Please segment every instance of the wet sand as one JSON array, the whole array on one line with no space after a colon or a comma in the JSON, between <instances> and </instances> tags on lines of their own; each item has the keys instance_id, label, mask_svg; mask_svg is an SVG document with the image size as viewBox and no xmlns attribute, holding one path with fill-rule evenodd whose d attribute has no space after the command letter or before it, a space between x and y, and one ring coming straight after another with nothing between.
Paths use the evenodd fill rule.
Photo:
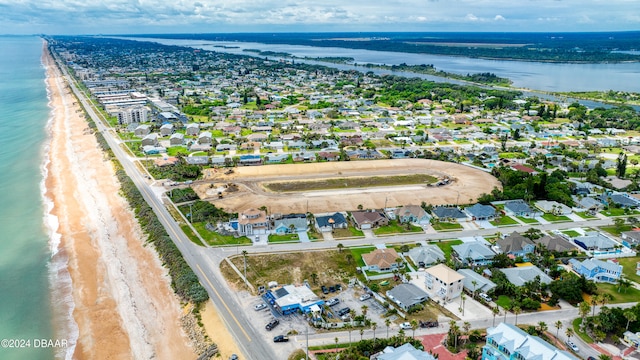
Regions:
<instances>
[{"instance_id":1,"label":"wet sand","mask_svg":"<svg viewBox=\"0 0 640 360\"><path fill-rule=\"evenodd\" d=\"M47 85L50 92L53 115L46 183L46 196L54 202L50 213L58 218L59 226L57 232L61 235L60 252L68 258L68 270L72 281L74 306L73 317L78 326L79 333L73 359L192 359L196 356L188 338L180 325L181 305L171 288L168 276L151 246L145 246L144 237L133 213L124 199L118 195L119 186L112 163L106 160L87 124L81 116L74 99L44 47L43 62L47 68Z\"/></svg>"}]
</instances>

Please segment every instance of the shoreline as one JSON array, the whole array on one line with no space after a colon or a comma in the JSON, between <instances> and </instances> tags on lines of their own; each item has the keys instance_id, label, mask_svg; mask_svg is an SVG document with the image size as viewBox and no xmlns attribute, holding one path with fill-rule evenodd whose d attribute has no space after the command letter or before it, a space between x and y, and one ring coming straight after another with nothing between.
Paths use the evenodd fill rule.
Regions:
<instances>
[{"instance_id":1,"label":"shoreline","mask_svg":"<svg viewBox=\"0 0 640 360\"><path fill-rule=\"evenodd\" d=\"M56 65L48 52L45 41L43 48L42 63L46 70L46 81L52 115L43 163L43 196L45 204L45 223L49 228L51 252L52 305L54 309L54 325L56 337L70 341L66 354L56 353L56 358L90 359L97 358L124 359L136 358L179 359L197 358L194 350L181 325L183 314L179 300L170 287L170 280L155 251L145 244L145 237L125 199L118 195L120 186L111 161L105 159L87 122L81 117L77 100L67 89ZM72 321L77 325L77 340L72 343L73 331ZM65 272L69 278L69 288L64 283ZM59 309L60 304L67 304L70 308ZM65 316L67 312L74 317Z\"/></svg>"}]
</instances>

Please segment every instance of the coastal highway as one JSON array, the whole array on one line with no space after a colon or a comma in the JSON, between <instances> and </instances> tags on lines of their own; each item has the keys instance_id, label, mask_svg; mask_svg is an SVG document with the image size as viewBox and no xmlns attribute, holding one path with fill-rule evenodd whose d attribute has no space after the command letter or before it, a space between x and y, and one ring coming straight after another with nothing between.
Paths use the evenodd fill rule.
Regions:
<instances>
[{"instance_id":1,"label":"coastal highway","mask_svg":"<svg viewBox=\"0 0 640 360\"><path fill-rule=\"evenodd\" d=\"M150 205L187 262L195 272L211 298L219 315L234 338L242 353L241 359L261 360L268 359L277 359L270 345L264 341L264 337L257 333L262 330L262 326L256 327L248 316L241 311L233 310L242 308L226 285L218 269L218 262L211 259L204 249L192 243L169 213L160 199L152 191L147 179L142 175L129 155L122 149L109 129L84 95L78 88L64 66L56 56L56 61L64 76L73 91L82 103L88 114L96 124L98 129L104 136L112 151L147 202ZM215 333L209 334L215 342Z\"/></svg>"}]
</instances>

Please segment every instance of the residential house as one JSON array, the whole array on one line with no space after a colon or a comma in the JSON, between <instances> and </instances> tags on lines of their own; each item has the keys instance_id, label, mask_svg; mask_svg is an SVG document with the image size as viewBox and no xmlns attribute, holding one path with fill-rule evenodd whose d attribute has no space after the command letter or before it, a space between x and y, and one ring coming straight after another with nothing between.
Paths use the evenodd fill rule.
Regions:
<instances>
[{"instance_id":1,"label":"residential house","mask_svg":"<svg viewBox=\"0 0 640 360\"><path fill-rule=\"evenodd\" d=\"M445 254L438 246L429 244L425 246L415 247L411 249L408 253L408 257L412 260L415 265L421 267L425 267L433 264L437 262L441 262L445 261Z\"/></svg>"},{"instance_id":2,"label":"residential house","mask_svg":"<svg viewBox=\"0 0 640 360\"><path fill-rule=\"evenodd\" d=\"M160 133L162 137L164 137L169 136L174 133L174 125L172 124L163 124L160 128Z\"/></svg>"},{"instance_id":3,"label":"residential house","mask_svg":"<svg viewBox=\"0 0 640 360\"><path fill-rule=\"evenodd\" d=\"M636 199L631 197L625 193L613 193L611 194L602 194L600 200L605 204L615 204L622 208L637 208L640 204Z\"/></svg>"},{"instance_id":4,"label":"residential house","mask_svg":"<svg viewBox=\"0 0 640 360\"><path fill-rule=\"evenodd\" d=\"M388 225L389 219L385 216L384 211L372 210L368 210L364 211L355 211L350 214L353 220L355 225L358 229L365 230L375 228L382 226Z\"/></svg>"},{"instance_id":5,"label":"residential house","mask_svg":"<svg viewBox=\"0 0 640 360\"><path fill-rule=\"evenodd\" d=\"M619 245L618 243L607 236L599 232L593 231L585 234L585 236L580 236L573 239L576 244L585 250L591 251L595 253L605 253L616 252Z\"/></svg>"},{"instance_id":6,"label":"residential house","mask_svg":"<svg viewBox=\"0 0 640 360\"><path fill-rule=\"evenodd\" d=\"M184 157L185 162L190 165L208 165L209 161L209 157L207 156L186 156L188 157Z\"/></svg>"},{"instance_id":7,"label":"residential house","mask_svg":"<svg viewBox=\"0 0 640 360\"><path fill-rule=\"evenodd\" d=\"M593 197L586 196L582 197L576 196L572 196L573 199L577 207L581 209L590 213L594 214L600 211L604 208L604 204L600 201Z\"/></svg>"},{"instance_id":8,"label":"residential house","mask_svg":"<svg viewBox=\"0 0 640 360\"><path fill-rule=\"evenodd\" d=\"M587 259L581 262L576 259L570 259L569 262L572 268L577 274L582 275L587 279L596 282L602 282L615 283L621 276L623 268L619 263L610 260L606 261L595 259Z\"/></svg>"},{"instance_id":9,"label":"residential house","mask_svg":"<svg viewBox=\"0 0 640 360\"><path fill-rule=\"evenodd\" d=\"M466 214L457 207L436 206L431 211L435 218L439 220L439 221L458 222L466 221L468 219Z\"/></svg>"},{"instance_id":10,"label":"residential house","mask_svg":"<svg viewBox=\"0 0 640 360\"><path fill-rule=\"evenodd\" d=\"M394 348L391 346L387 346L382 352L371 357L372 360L437 360L431 353L424 351L416 349L413 345L409 343L405 343L404 345Z\"/></svg>"},{"instance_id":11,"label":"residential house","mask_svg":"<svg viewBox=\"0 0 640 360\"><path fill-rule=\"evenodd\" d=\"M515 232L501 239L497 239L494 245L498 252L513 256L514 257L522 257L527 259L529 254L533 253L535 250L535 243L531 240L523 236L516 232Z\"/></svg>"},{"instance_id":12,"label":"residential house","mask_svg":"<svg viewBox=\"0 0 640 360\"><path fill-rule=\"evenodd\" d=\"M412 307L423 303L428 301L429 297L426 292L415 285L410 283L404 283L396 286L392 289L387 291L386 294L387 297L405 311L408 311Z\"/></svg>"},{"instance_id":13,"label":"residential house","mask_svg":"<svg viewBox=\"0 0 640 360\"><path fill-rule=\"evenodd\" d=\"M637 247L640 242L640 231L636 230L631 230L633 231L626 231L621 233L622 244L627 247L631 248L632 247Z\"/></svg>"},{"instance_id":14,"label":"residential house","mask_svg":"<svg viewBox=\"0 0 640 360\"><path fill-rule=\"evenodd\" d=\"M362 254L362 259L365 264L364 270L379 272L391 272L401 267L402 263L398 254L393 248L387 248L383 249L377 249L371 252L366 254Z\"/></svg>"},{"instance_id":15,"label":"residential house","mask_svg":"<svg viewBox=\"0 0 640 360\"><path fill-rule=\"evenodd\" d=\"M289 159L289 155L288 153L278 154L271 153L264 156L264 161L267 163L281 163L285 162Z\"/></svg>"},{"instance_id":16,"label":"residential house","mask_svg":"<svg viewBox=\"0 0 640 360\"><path fill-rule=\"evenodd\" d=\"M550 236L546 235L541 238L534 241L537 246L541 246L552 252L558 252L560 253L565 252L578 251L578 247L561 236L554 235Z\"/></svg>"},{"instance_id":17,"label":"residential house","mask_svg":"<svg viewBox=\"0 0 640 360\"><path fill-rule=\"evenodd\" d=\"M280 219L274 220L274 226L273 228L275 233L280 235L292 233L305 232L308 230L308 223L305 214L291 214L293 215L288 215Z\"/></svg>"},{"instance_id":18,"label":"residential house","mask_svg":"<svg viewBox=\"0 0 640 360\"><path fill-rule=\"evenodd\" d=\"M270 227L270 222L265 211L252 208L244 211L240 212L238 222L238 231L240 235L250 236L256 234L266 234Z\"/></svg>"},{"instance_id":19,"label":"residential house","mask_svg":"<svg viewBox=\"0 0 640 360\"><path fill-rule=\"evenodd\" d=\"M541 210L542 212L557 215L568 215L572 213L572 209L564 204L559 203L555 201L540 200L534 203L535 207Z\"/></svg>"},{"instance_id":20,"label":"residential house","mask_svg":"<svg viewBox=\"0 0 640 360\"><path fill-rule=\"evenodd\" d=\"M464 209L464 212L468 214L470 218L474 221L483 221L492 220L496 215L496 209L489 205L485 205L477 203Z\"/></svg>"},{"instance_id":21,"label":"residential house","mask_svg":"<svg viewBox=\"0 0 640 360\"><path fill-rule=\"evenodd\" d=\"M239 160L239 165L248 166L262 165L262 159L260 155L246 154L242 155L240 155Z\"/></svg>"},{"instance_id":22,"label":"residential house","mask_svg":"<svg viewBox=\"0 0 640 360\"><path fill-rule=\"evenodd\" d=\"M513 284L517 286L522 286L526 283L534 280L538 277L540 280L540 282L548 285L553 281L550 277L535 265L527 266L517 267L512 268L498 269L498 270L505 274L508 280Z\"/></svg>"},{"instance_id":23,"label":"residential house","mask_svg":"<svg viewBox=\"0 0 640 360\"><path fill-rule=\"evenodd\" d=\"M490 248L483 243L478 241L472 241L470 242L466 242L462 244L452 246L452 258L464 266L483 266L491 264L495 255L496 255Z\"/></svg>"},{"instance_id":24,"label":"residential house","mask_svg":"<svg viewBox=\"0 0 640 360\"><path fill-rule=\"evenodd\" d=\"M335 229L345 229L349 226L345 217L342 213L337 212L331 215L317 216L315 217L316 223L316 228L321 232L329 232Z\"/></svg>"},{"instance_id":25,"label":"residential house","mask_svg":"<svg viewBox=\"0 0 640 360\"><path fill-rule=\"evenodd\" d=\"M431 217L426 212L423 208L417 205L407 205L405 206L399 207L394 211L396 218L401 223L412 223L421 225L425 225L430 223Z\"/></svg>"},{"instance_id":26,"label":"residential house","mask_svg":"<svg viewBox=\"0 0 640 360\"><path fill-rule=\"evenodd\" d=\"M151 128L151 126L146 124L144 124L137 126L134 130L134 135L138 137L143 137L149 134L150 134Z\"/></svg>"},{"instance_id":27,"label":"residential house","mask_svg":"<svg viewBox=\"0 0 640 360\"><path fill-rule=\"evenodd\" d=\"M199 144L212 144L212 136L211 132L207 131L203 132L198 135L198 140L197 140Z\"/></svg>"},{"instance_id":28,"label":"residential house","mask_svg":"<svg viewBox=\"0 0 640 360\"><path fill-rule=\"evenodd\" d=\"M170 136L170 145L174 146L179 145L183 145L184 141L184 134L180 133L175 133Z\"/></svg>"},{"instance_id":29,"label":"residential house","mask_svg":"<svg viewBox=\"0 0 640 360\"><path fill-rule=\"evenodd\" d=\"M497 286L494 282L480 274L471 269L459 269L457 272L464 277L463 282L463 286L465 290L471 293L487 293L493 289Z\"/></svg>"},{"instance_id":30,"label":"residential house","mask_svg":"<svg viewBox=\"0 0 640 360\"><path fill-rule=\"evenodd\" d=\"M501 322L498 326L487 328L486 344L482 349L482 360L580 360L566 351L560 350L537 336L530 335L515 325L509 324L505 322Z\"/></svg>"},{"instance_id":31,"label":"residential house","mask_svg":"<svg viewBox=\"0 0 640 360\"><path fill-rule=\"evenodd\" d=\"M159 137L157 133L152 133L143 137L142 141L141 142L141 146L157 146L158 144L158 139Z\"/></svg>"},{"instance_id":32,"label":"residential house","mask_svg":"<svg viewBox=\"0 0 640 360\"><path fill-rule=\"evenodd\" d=\"M425 284L428 290L433 292L444 301L449 302L462 294L464 276L443 264L439 264L425 270Z\"/></svg>"},{"instance_id":33,"label":"residential house","mask_svg":"<svg viewBox=\"0 0 640 360\"><path fill-rule=\"evenodd\" d=\"M509 215L519 216L523 217L532 218L536 217L540 215L540 213L534 210L523 200L512 200L504 203L505 212Z\"/></svg>"},{"instance_id":34,"label":"residential house","mask_svg":"<svg viewBox=\"0 0 640 360\"><path fill-rule=\"evenodd\" d=\"M186 129L185 134L189 136L197 136L199 132L200 128L200 124L196 123L190 123L186 125Z\"/></svg>"}]
</instances>

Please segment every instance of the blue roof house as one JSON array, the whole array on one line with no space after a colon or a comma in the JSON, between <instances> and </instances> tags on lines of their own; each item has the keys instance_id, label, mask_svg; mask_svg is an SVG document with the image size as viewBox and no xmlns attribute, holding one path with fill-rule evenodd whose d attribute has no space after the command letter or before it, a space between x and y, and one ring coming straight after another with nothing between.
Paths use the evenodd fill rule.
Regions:
<instances>
[{"instance_id":1,"label":"blue roof house","mask_svg":"<svg viewBox=\"0 0 640 360\"><path fill-rule=\"evenodd\" d=\"M466 214L457 207L436 206L432 210L432 212L437 219L441 221L447 221L451 222L456 221L458 222L465 221L468 219Z\"/></svg>"},{"instance_id":2,"label":"blue roof house","mask_svg":"<svg viewBox=\"0 0 640 360\"><path fill-rule=\"evenodd\" d=\"M580 275L584 275L586 279L598 282L602 282L615 283L620 278L623 268L621 265L612 261L604 261L597 259L588 259L581 262L576 259L570 259L569 263L571 264L573 270Z\"/></svg>"},{"instance_id":3,"label":"blue roof house","mask_svg":"<svg viewBox=\"0 0 640 360\"><path fill-rule=\"evenodd\" d=\"M464 211L474 220L482 221L491 220L496 216L496 209L489 205L477 204L473 204L475 205L465 208Z\"/></svg>"},{"instance_id":4,"label":"blue roof house","mask_svg":"<svg viewBox=\"0 0 640 360\"><path fill-rule=\"evenodd\" d=\"M539 337L530 335L521 329L514 325L503 322L496 326L487 329L486 344L482 349L482 360L577 360L579 359L566 351L560 350Z\"/></svg>"},{"instance_id":5,"label":"blue roof house","mask_svg":"<svg viewBox=\"0 0 640 360\"><path fill-rule=\"evenodd\" d=\"M514 200L505 202L504 207L505 211L507 214L524 217L531 218L541 215L541 213L531 208L527 203L520 199L521 200Z\"/></svg>"},{"instance_id":6,"label":"blue roof house","mask_svg":"<svg viewBox=\"0 0 640 360\"><path fill-rule=\"evenodd\" d=\"M328 232L334 229L339 228L347 228L348 224L345 216L341 213L337 212L331 215L320 216L316 216L316 226L320 232Z\"/></svg>"},{"instance_id":7,"label":"blue roof house","mask_svg":"<svg viewBox=\"0 0 640 360\"><path fill-rule=\"evenodd\" d=\"M496 255L489 247L478 241L473 241L469 242L466 242L462 244L452 246L452 255L454 259L465 266L472 265L482 266L491 264L495 255Z\"/></svg>"}]
</instances>

